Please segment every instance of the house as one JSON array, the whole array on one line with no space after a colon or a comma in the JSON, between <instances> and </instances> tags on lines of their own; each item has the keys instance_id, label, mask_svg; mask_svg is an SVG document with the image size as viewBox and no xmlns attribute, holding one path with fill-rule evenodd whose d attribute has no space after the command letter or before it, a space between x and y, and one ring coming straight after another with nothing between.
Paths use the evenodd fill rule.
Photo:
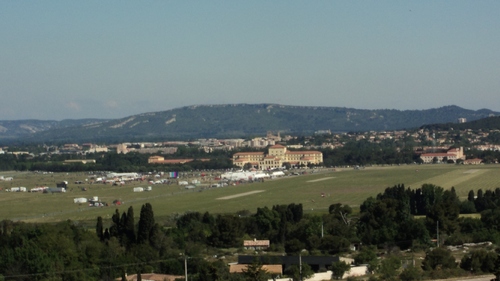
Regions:
<instances>
[{"instance_id":1,"label":"house","mask_svg":"<svg viewBox=\"0 0 500 281\"><path fill-rule=\"evenodd\" d=\"M245 249L251 249L249 248L256 250L268 249L270 245L270 240L259 240L253 239L255 240L245 240L243 241L243 245Z\"/></svg>"},{"instance_id":2,"label":"house","mask_svg":"<svg viewBox=\"0 0 500 281\"><path fill-rule=\"evenodd\" d=\"M268 273L273 274L282 275L283 273L283 268L281 264L264 264L266 265L262 265L262 269L267 271ZM249 264L230 264L229 272L232 273L242 273L247 269L248 265Z\"/></svg>"},{"instance_id":3,"label":"house","mask_svg":"<svg viewBox=\"0 0 500 281\"><path fill-rule=\"evenodd\" d=\"M288 151L286 146L277 144L269 147L267 155L263 152L241 152L233 154L233 164L242 168L248 163L250 163L254 167L264 170L278 168L282 167L284 163L290 163L291 165L298 166L302 165L306 166L309 164L319 164L323 162L323 154L318 151Z\"/></svg>"},{"instance_id":4,"label":"house","mask_svg":"<svg viewBox=\"0 0 500 281\"><path fill-rule=\"evenodd\" d=\"M463 164L466 165L477 165L481 164L483 160L478 158L473 158L475 159L467 159L463 161Z\"/></svg>"},{"instance_id":5,"label":"house","mask_svg":"<svg viewBox=\"0 0 500 281\"><path fill-rule=\"evenodd\" d=\"M282 267L286 269L292 265L299 265L300 263L309 265L313 271L317 272L321 269L325 269L330 266L334 262L339 262L340 260L338 256L279 256L260 256L242 255L238 255L238 264L246 265L251 264L256 260L263 264L270 265L282 265Z\"/></svg>"},{"instance_id":6,"label":"house","mask_svg":"<svg viewBox=\"0 0 500 281\"><path fill-rule=\"evenodd\" d=\"M151 273L143 273L145 274L141 274L141 280L144 281L174 281L177 279L184 279L184 276L174 275L159 274ZM127 281L134 281L138 280L137 278L137 274L133 274L131 275L127 275L125 276ZM122 280L122 278L118 278L114 280Z\"/></svg>"}]
</instances>

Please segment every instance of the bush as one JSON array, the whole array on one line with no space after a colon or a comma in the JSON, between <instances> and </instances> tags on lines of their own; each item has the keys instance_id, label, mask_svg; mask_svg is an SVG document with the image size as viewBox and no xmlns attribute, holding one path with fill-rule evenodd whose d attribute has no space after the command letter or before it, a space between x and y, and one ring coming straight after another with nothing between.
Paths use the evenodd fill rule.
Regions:
<instances>
[{"instance_id":1,"label":"bush","mask_svg":"<svg viewBox=\"0 0 500 281\"><path fill-rule=\"evenodd\" d=\"M451 277L455 277L466 276L469 274L467 272L459 268L454 268L456 269L440 269L429 271L427 275L430 279L446 279Z\"/></svg>"},{"instance_id":2,"label":"bush","mask_svg":"<svg viewBox=\"0 0 500 281\"><path fill-rule=\"evenodd\" d=\"M422 271L416 267L412 266L409 266L403 270L399 276L400 280L405 281L411 281L418 280L422 280Z\"/></svg>"},{"instance_id":3,"label":"bush","mask_svg":"<svg viewBox=\"0 0 500 281\"><path fill-rule=\"evenodd\" d=\"M452 256L450 251L444 248L435 248L435 249L427 253L426 257L422 263L422 268L426 271L434 270L438 268L443 269L453 269L457 267L457 263L455 262L455 258Z\"/></svg>"}]
</instances>

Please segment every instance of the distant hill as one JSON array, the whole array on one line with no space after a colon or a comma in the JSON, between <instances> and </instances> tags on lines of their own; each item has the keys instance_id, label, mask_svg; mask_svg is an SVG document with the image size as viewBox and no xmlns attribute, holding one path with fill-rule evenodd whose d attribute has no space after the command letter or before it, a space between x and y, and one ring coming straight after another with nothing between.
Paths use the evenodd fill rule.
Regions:
<instances>
[{"instance_id":1,"label":"distant hill","mask_svg":"<svg viewBox=\"0 0 500 281\"><path fill-rule=\"evenodd\" d=\"M226 104L224 105L205 105L189 106L165 111L146 113L113 120L80 120L81 124L69 125L68 121L33 121L29 123L25 121L8 121L17 122L18 127L31 125L40 122L32 132L11 129L3 124L7 121L0 121L0 125L8 129L1 132L0 136L14 138L21 138L25 141L60 141L65 142L108 141L129 141L201 138L225 138L263 135L268 131L279 131L283 134L311 134L318 130L330 130L334 132L363 131L373 131L417 128L426 124L457 122L457 118L465 118L470 121L500 114L486 109L474 111L461 108L457 106L447 106L439 108L423 110L392 110L388 109L370 110L336 107L292 106L273 104Z\"/></svg>"},{"instance_id":2,"label":"distant hill","mask_svg":"<svg viewBox=\"0 0 500 281\"><path fill-rule=\"evenodd\" d=\"M103 122L104 122L110 119L67 119L62 121L48 120L12 120L4 121L0 120L0 140L11 139L16 139L20 138L31 137L37 133L53 129L62 129Z\"/></svg>"},{"instance_id":3,"label":"distant hill","mask_svg":"<svg viewBox=\"0 0 500 281\"><path fill-rule=\"evenodd\" d=\"M494 117L489 117L481 119L468 122L461 123L459 124L455 123L433 124L429 124L420 127L424 129L439 130L449 130L453 129L458 130L463 130L467 129L478 130L482 129L487 130L500 130L500 116L492 116Z\"/></svg>"}]
</instances>

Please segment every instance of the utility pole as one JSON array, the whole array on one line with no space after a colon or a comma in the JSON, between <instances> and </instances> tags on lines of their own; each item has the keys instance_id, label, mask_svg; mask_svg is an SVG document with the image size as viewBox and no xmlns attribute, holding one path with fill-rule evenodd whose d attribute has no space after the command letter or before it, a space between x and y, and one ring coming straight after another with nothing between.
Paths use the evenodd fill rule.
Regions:
<instances>
[{"instance_id":1,"label":"utility pole","mask_svg":"<svg viewBox=\"0 0 500 281\"><path fill-rule=\"evenodd\" d=\"M187 264L187 258L188 257L184 256L184 261L185 277L185 281L188 281Z\"/></svg>"},{"instance_id":2,"label":"utility pole","mask_svg":"<svg viewBox=\"0 0 500 281\"><path fill-rule=\"evenodd\" d=\"M437 230L436 228L437 234L437 246L439 249L439 242L440 244L439 239L439 221L437 221Z\"/></svg>"},{"instance_id":3,"label":"utility pole","mask_svg":"<svg viewBox=\"0 0 500 281\"><path fill-rule=\"evenodd\" d=\"M302 265L301 254L299 254L299 280L302 281Z\"/></svg>"}]
</instances>

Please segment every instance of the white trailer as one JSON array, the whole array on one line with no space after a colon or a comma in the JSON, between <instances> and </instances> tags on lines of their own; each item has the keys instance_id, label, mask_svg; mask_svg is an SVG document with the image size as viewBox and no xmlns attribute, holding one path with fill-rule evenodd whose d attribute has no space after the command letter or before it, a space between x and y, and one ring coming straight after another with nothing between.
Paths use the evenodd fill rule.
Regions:
<instances>
[{"instance_id":1,"label":"white trailer","mask_svg":"<svg viewBox=\"0 0 500 281\"><path fill-rule=\"evenodd\" d=\"M282 171L274 171L271 175L271 177L280 177L285 176L284 172Z\"/></svg>"},{"instance_id":2,"label":"white trailer","mask_svg":"<svg viewBox=\"0 0 500 281\"><path fill-rule=\"evenodd\" d=\"M74 203L86 203L88 202L87 198L74 198Z\"/></svg>"}]
</instances>

